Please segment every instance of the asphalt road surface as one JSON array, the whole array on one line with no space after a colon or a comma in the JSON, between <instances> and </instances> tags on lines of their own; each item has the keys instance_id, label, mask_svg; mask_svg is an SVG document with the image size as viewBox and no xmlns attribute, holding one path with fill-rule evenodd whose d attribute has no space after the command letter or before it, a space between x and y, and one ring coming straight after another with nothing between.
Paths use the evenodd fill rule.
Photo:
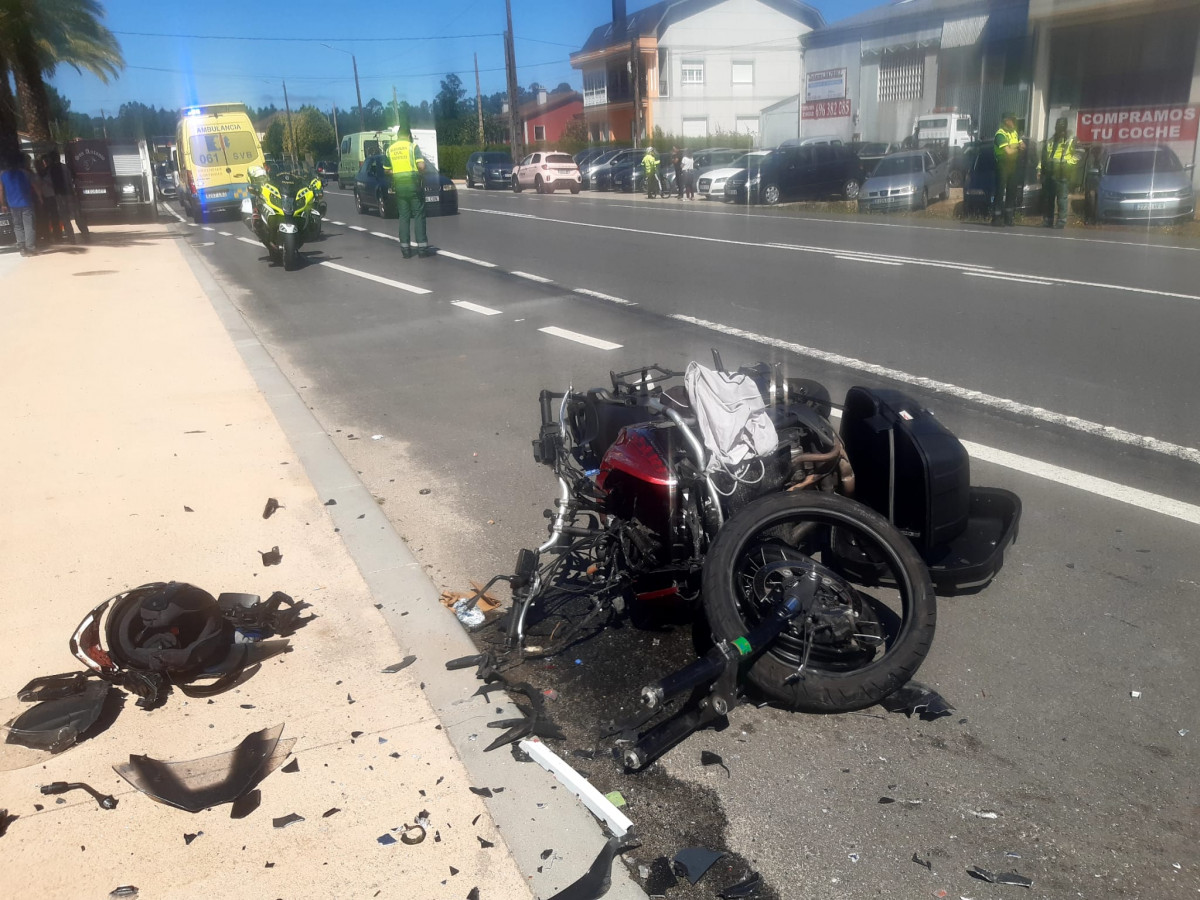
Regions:
<instances>
[{"instance_id":1,"label":"asphalt road surface","mask_svg":"<svg viewBox=\"0 0 1200 900\"><path fill-rule=\"evenodd\" d=\"M873 708L857 714L815 717L743 704L723 730L697 733L642 775L625 775L603 754L579 764L602 790L621 790L645 841L631 856L643 862L699 842L732 853L695 888L682 881L668 897L707 897L754 868L777 897L1004 897L1024 889L972 880L968 866L1031 877L1030 897L1195 897L1200 890L1200 679L1192 656L1199 645L1200 427L1194 388L1200 383L1200 246L1171 246L1151 232L1011 230L901 218L860 217L614 196L460 191L461 214L429 221L437 259L404 261L396 246L394 221L357 213L347 192L330 191L326 236L306 249L307 266L284 273L237 221L181 226L436 580L449 589L511 570L517 548L541 544L556 483L531 457L539 390L606 386L609 372L655 362L677 370L719 348L726 366L763 360L826 384L836 400L853 384L902 388L930 407L972 452L972 483L1012 489L1024 500L1020 535L996 581L979 594L939 599L937 637L918 677L954 704L955 714L928 723ZM611 630L550 664L527 667L525 676L560 693L550 710L569 733L563 752L594 747L593 726L691 653L687 626L670 621ZM700 765L702 749L720 754L726 767Z\"/></svg>"}]
</instances>

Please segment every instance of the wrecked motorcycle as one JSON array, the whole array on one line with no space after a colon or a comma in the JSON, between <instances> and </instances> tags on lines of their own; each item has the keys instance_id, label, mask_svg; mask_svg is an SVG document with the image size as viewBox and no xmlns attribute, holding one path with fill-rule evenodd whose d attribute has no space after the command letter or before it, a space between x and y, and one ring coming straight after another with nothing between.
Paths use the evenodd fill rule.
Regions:
<instances>
[{"instance_id":1,"label":"wrecked motorcycle","mask_svg":"<svg viewBox=\"0 0 1200 900\"><path fill-rule=\"evenodd\" d=\"M552 468L559 485L546 542L519 552L514 575L494 578L511 583L513 603L506 622L506 646L526 657L553 655L633 605L644 607L683 597L716 646L689 669L643 691L643 706L660 707L663 696L742 675L770 700L795 710L836 713L873 705L911 680L931 646L936 620L935 586L945 594L980 589L998 570L1019 523L1020 499L1006 490L970 487L968 455L958 440L921 406L897 391L851 388L842 407L840 431L829 424L833 405L824 386L761 364L725 373L714 349L715 372L692 362L685 374L654 365L610 375L612 388L540 392L541 430L533 445L535 460ZM733 455L720 439L731 427L712 407L730 410L703 393L712 383L733 384L759 408L738 428L766 430L770 440ZM718 705L728 709L734 687L725 683Z\"/></svg>"}]
</instances>

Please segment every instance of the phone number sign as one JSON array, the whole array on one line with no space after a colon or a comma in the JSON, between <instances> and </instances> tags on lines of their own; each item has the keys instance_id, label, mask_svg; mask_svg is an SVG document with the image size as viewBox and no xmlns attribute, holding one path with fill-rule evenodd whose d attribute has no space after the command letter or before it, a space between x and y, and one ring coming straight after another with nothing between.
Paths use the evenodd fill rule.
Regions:
<instances>
[{"instance_id":1,"label":"phone number sign","mask_svg":"<svg viewBox=\"0 0 1200 900\"><path fill-rule=\"evenodd\" d=\"M802 119L844 118L851 116L851 102L849 98L809 102L803 104L801 114Z\"/></svg>"}]
</instances>

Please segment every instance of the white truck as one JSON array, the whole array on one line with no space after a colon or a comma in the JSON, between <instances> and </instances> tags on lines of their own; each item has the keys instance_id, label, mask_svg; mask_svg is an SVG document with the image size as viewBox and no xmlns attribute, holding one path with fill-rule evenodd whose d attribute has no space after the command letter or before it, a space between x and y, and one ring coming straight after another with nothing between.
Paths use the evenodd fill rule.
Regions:
<instances>
[{"instance_id":1,"label":"white truck","mask_svg":"<svg viewBox=\"0 0 1200 900\"><path fill-rule=\"evenodd\" d=\"M950 172L950 184L955 187L961 186L964 172L963 149L976 139L976 130L972 117L953 108L937 110L915 117L913 128L913 135L916 147L946 154L949 160Z\"/></svg>"}]
</instances>

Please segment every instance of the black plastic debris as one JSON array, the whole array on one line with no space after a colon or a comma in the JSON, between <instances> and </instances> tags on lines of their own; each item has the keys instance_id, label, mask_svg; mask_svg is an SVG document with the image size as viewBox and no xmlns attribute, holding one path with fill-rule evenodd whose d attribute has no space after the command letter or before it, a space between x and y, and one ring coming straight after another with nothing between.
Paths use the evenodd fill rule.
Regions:
<instances>
[{"instance_id":1,"label":"black plastic debris","mask_svg":"<svg viewBox=\"0 0 1200 900\"><path fill-rule=\"evenodd\" d=\"M460 870L452 866L449 866L449 872L452 877L458 874Z\"/></svg>"},{"instance_id":2,"label":"black plastic debris","mask_svg":"<svg viewBox=\"0 0 1200 900\"><path fill-rule=\"evenodd\" d=\"M480 900L480 892L477 886L471 889L467 896L466 900Z\"/></svg>"},{"instance_id":3,"label":"black plastic debris","mask_svg":"<svg viewBox=\"0 0 1200 900\"><path fill-rule=\"evenodd\" d=\"M1021 886L1031 888L1033 883L1032 879L1020 875L1014 872L993 873L978 866L970 866L966 870L968 874L977 879L991 883Z\"/></svg>"},{"instance_id":4,"label":"black plastic debris","mask_svg":"<svg viewBox=\"0 0 1200 900\"><path fill-rule=\"evenodd\" d=\"M469 790L473 793L481 797L490 798L494 796L490 788L486 787L478 787L470 786Z\"/></svg>"},{"instance_id":5,"label":"black plastic debris","mask_svg":"<svg viewBox=\"0 0 1200 900\"><path fill-rule=\"evenodd\" d=\"M186 833L183 835L185 844L189 846L195 839L203 833L202 831L194 833Z\"/></svg>"},{"instance_id":6,"label":"black plastic debris","mask_svg":"<svg viewBox=\"0 0 1200 900\"><path fill-rule=\"evenodd\" d=\"M720 755L712 751L705 750L701 752L701 764L706 767L717 765L726 771L727 777L731 777L731 772Z\"/></svg>"},{"instance_id":7,"label":"black plastic debris","mask_svg":"<svg viewBox=\"0 0 1200 900\"><path fill-rule=\"evenodd\" d=\"M617 855L636 845L636 840L628 834L623 838L613 837L609 839L586 873L577 880L553 896L548 900L596 900L607 892L611 884L611 871L613 861Z\"/></svg>"},{"instance_id":8,"label":"black plastic debris","mask_svg":"<svg viewBox=\"0 0 1200 900\"><path fill-rule=\"evenodd\" d=\"M194 509L190 507L185 505L183 508L185 512L190 513L194 512Z\"/></svg>"},{"instance_id":9,"label":"black plastic debris","mask_svg":"<svg viewBox=\"0 0 1200 900\"><path fill-rule=\"evenodd\" d=\"M431 493L431 489L427 488L423 488L419 490L419 495L428 495Z\"/></svg>"},{"instance_id":10,"label":"black plastic debris","mask_svg":"<svg viewBox=\"0 0 1200 900\"><path fill-rule=\"evenodd\" d=\"M110 900L126 900L126 898L138 898L139 890L135 885L123 885L115 888L110 892L109 896Z\"/></svg>"},{"instance_id":11,"label":"black plastic debris","mask_svg":"<svg viewBox=\"0 0 1200 900\"><path fill-rule=\"evenodd\" d=\"M571 751L572 755L578 758L590 760L594 759L596 754L595 749L575 749Z\"/></svg>"},{"instance_id":12,"label":"black plastic debris","mask_svg":"<svg viewBox=\"0 0 1200 900\"><path fill-rule=\"evenodd\" d=\"M934 690L916 681L910 682L882 700L879 705L890 712L904 712L908 718L917 713L923 721L931 721L944 716L949 716L955 708Z\"/></svg>"},{"instance_id":13,"label":"black plastic debris","mask_svg":"<svg viewBox=\"0 0 1200 900\"><path fill-rule=\"evenodd\" d=\"M471 823L473 827L476 823L477 823L482 816L482 814L477 814L473 819Z\"/></svg>"},{"instance_id":14,"label":"black plastic debris","mask_svg":"<svg viewBox=\"0 0 1200 900\"><path fill-rule=\"evenodd\" d=\"M245 818L255 811L261 805L262 795L260 789L254 789L244 794L235 800L231 806L230 818L235 820Z\"/></svg>"},{"instance_id":15,"label":"black plastic debris","mask_svg":"<svg viewBox=\"0 0 1200 900\"><path fill-rule=\"evenodd\" d=\"M352 695L348 693L347 696L347 701L350 706L356 702Z\"/></svg>"},{"instance_id":16,"label":"black plastic debris","mask_svg":"<svg viewBox=\"0 0 1200 900\"><path fill-rule=\"evenodd\" d=\"M36 702L61 699L83 693L87 686L89 679L88 673L79 671L34 678L18 691L18 699L23 702Z\"/></svg>"},{"instance_id":17,"label":"black plastic debris","mask_svg":"<svg viewBox=\"0 0 1200 900\"><path fill-rule=\"evenodd\" d=\"M324 502L324 506L333 506L337 505L336 499L331 498Z\"/></svg>"},{"instance_id":18,"label":"black plastic debris","mask_svg":"<svg viewBox=\"0 0 1200 900\"><path fill-rule=\"evenodd\" d=\"M275 863L272 861L268 861L264 863L264 868L270 869L275 867Z\"/></svg>"},{"instance_id":19,"label":"black plastic debris","mask_svg":"<svg viewBox=\"0 0 1200 900\"><path fill-rule=\"evenodd\" d=\"M18 818L18 816L10 816L7 809L0 809L0 837L4 836L10 823Z\"/></svg>"},{"instance_id":20,"label":"black plastic debris","mask_svg":"<svg viewBox=\"0 0 1200 900\"><path fill-rule=\"evenodd\" d=\"M167 762L140 755L131 755L128 763L114 766L114 770L136 788L162 803L193 813L225 803L231 803L249 791L286 759L296 738L280 740L284 725L280 725L247 735L234 750L190 761Z\"/></svg>"},{"instance_id":21,"label":"black plastic debris","mask_svg":"<svg viewBox=\"0 0 1200 900\"><path fill-rule=\"evenodd\" d=\"M355 740L366 732L360 730L356 730L351 732L351 740Z\"/></svg>"},{"instance_id":22,"label":"black plastic debris","mask_svg":"<svg viewBox=\"0 0 1200 900\"><path fill-rule=\"evenodd\" d=\"M425 827L419 824L410 826L406 826L401 835L400 841L407 845L414 845L422 843L425 839L427 833Z\"/></svg>"},{"instance_id":23,"label":"black plastic debris","mask_svg":"<svg viewBox=\"0 0 1200 900\"><path fill-rule=\"evenodd\" d=\"M96 679L85 679L84 683L73 682L51 687L44 679L35 679L22 690L32 696L43 693L60 694L38 702L3 724L0 731L3 735L3 742L55 754L67 749L83 738L100 717L112 686L108 682Z\"/></svg>"},{"instance_id":24,"label":"black plastic debris","mask_svg":"<svg viewBox=\"0 0 1200 900\"><path fill-rule=\"evenodd\" d=\"M762 883L761 875L753 871L747 878L718 892L717 896L723 900L733 900L752 896L757 892Z\"/></svg>"},{"instance_id":25,"label":"black plastic debris","mask_svg":"<svg viewBox=\"0 0 1200 900\"><path fill-rule=\"evenodd\" d=\"M932 861L920 858L918 854L915 851L912 857L912 862L923 867L932 872L933 868Z\"/></svg>"},{"instance_id":26,"label":"black plastic debris","mask_svg":"<svg viewBox=\"0 0 1200 900\"><path fill-rule=\"evenodd\" d=\"M691 847L678 852L672 860L673 869L677 875L688 878L690 884L695 885L716 862L727 854L721 851L716 851L703 847Z\"/></svg>"},{"instance_id":27,"label":"black plastic debris","mask_svg":"<svg viewBox=\"0 0 1200 900\"><path fill-rule=\"evenodd\" d=\"M299 772L300 770L298 758L294 758L279 770L284 773L293 774Z\"/></svg>"},{"instance_id":28,"label":"black plastic debris","mask_svg":"<svg viewBox=\"0 0 1200 900\"><path fill-rule=\"evenodd\" d=\"M278 546L274 546L270 551L259 551L262 559L262 563L264 567L268 567L280 564L282 560L282 555Z\"/></svg>"},{"instance_id":29,"label":"black plastic debris","mask_svg":"<svg viewBox=\"0 0 1200 900\"><path fill-rule=\"evenodd\" d=\"M268 519L281 507L277 500L273 497L267 499L262 515L263 519Z\"/></svg>"},{"instance_id":30,"label":"black plastic debris","mask_svg":"<svg viewBox=\"0 0 1200 900\"><path fill-rule=\"evenodd\" d=\"M86 783L70 783L59 781L40 786L40 792L44 795L56 795L65 793L72 790L82 790L91 795L102 809L112 810L117 807L118 802L115 797L101 793Z\"/></svg>"},{"instance_id":31,"label":"black plastic debris","mask_svg":"<svg viewBox=\"0 0 1200 900\"><path fill-rule=\"evenodd\" d=\"M381 671L385 674L393 674L406 668L416 661L417 657L414 655L408 655L399 662L388 666Z\"/></svg>"},{"instance_id":32,"label":"black plastic debris","mask_svg":"<svg viewBox=\"0 0 1200 900\"><path fill-rule=\"evenodd\" d=\"M385 833L377 838L377 842L381 845L387 846L396 843L396 838L389 833Z\"/></svg>"},{"instance_id":33,"label":"black plastic debris","mask_svg":"<svg viewBox=\"0 0 1200 900\"><path fill-rule=\"evenodd\" d=\"M272 823L274 828L285 828L295 823L305 821L304 817L294 813L292 813L285 816L273 818Z\"/></svg>"},{"instance_id":34,"label":"black plastic debris","mask_svg":"<svg viewBox=\"0 0 1200 900\"><path fill-rule=\"evenodd\" d=\"M532 762L532 758L530 755L520 748L519 744L513 742L510 746L511 754L514 760L519 763L525 763Z\"/></svg>"},{"instance_id":35,"label":"black plastic debris","mask_svg":"<svg viewBox=\"0 0 1200 900\"><path fill-rule=\"evenodd\" d=\"M493 842L488 841L477 835L477 839L480 843L481 849L487 849L492 848L495 846Z\"/></svg>"},{"instance_id":36,"label":"black plastic debris","mask_svg":"<svg viewBox=\"0 0 1200 900\"><path fill-rule=\"evenodd\" d=\"M553 848L547 848L541 852L540 857L543 860L550 858L554 851Z\"/></svg>"},{"instance_id":37,"label":"black plastic debris","mask_svg":"<svg viewBox=\"0 0 1200 900\"><path fill-rule=\"evenodd\" d=\"M644 886L647 893L651 895L658 895L663 894L677 885L678 879L670 860L666 856L661 856L652 861L649 867L649 872Z\"/></svg>"},{"instance_id":38,"label":"black plastic debris","mask_svg":"<svg viewBox=\"0 0 1200 900\"><path fill-rule=\"evenodd\" d=\"M341 811L340 808L334 807L326 811L322 814L322 818L328 818L332 816Z\"/></svg>"}]
</instances>

